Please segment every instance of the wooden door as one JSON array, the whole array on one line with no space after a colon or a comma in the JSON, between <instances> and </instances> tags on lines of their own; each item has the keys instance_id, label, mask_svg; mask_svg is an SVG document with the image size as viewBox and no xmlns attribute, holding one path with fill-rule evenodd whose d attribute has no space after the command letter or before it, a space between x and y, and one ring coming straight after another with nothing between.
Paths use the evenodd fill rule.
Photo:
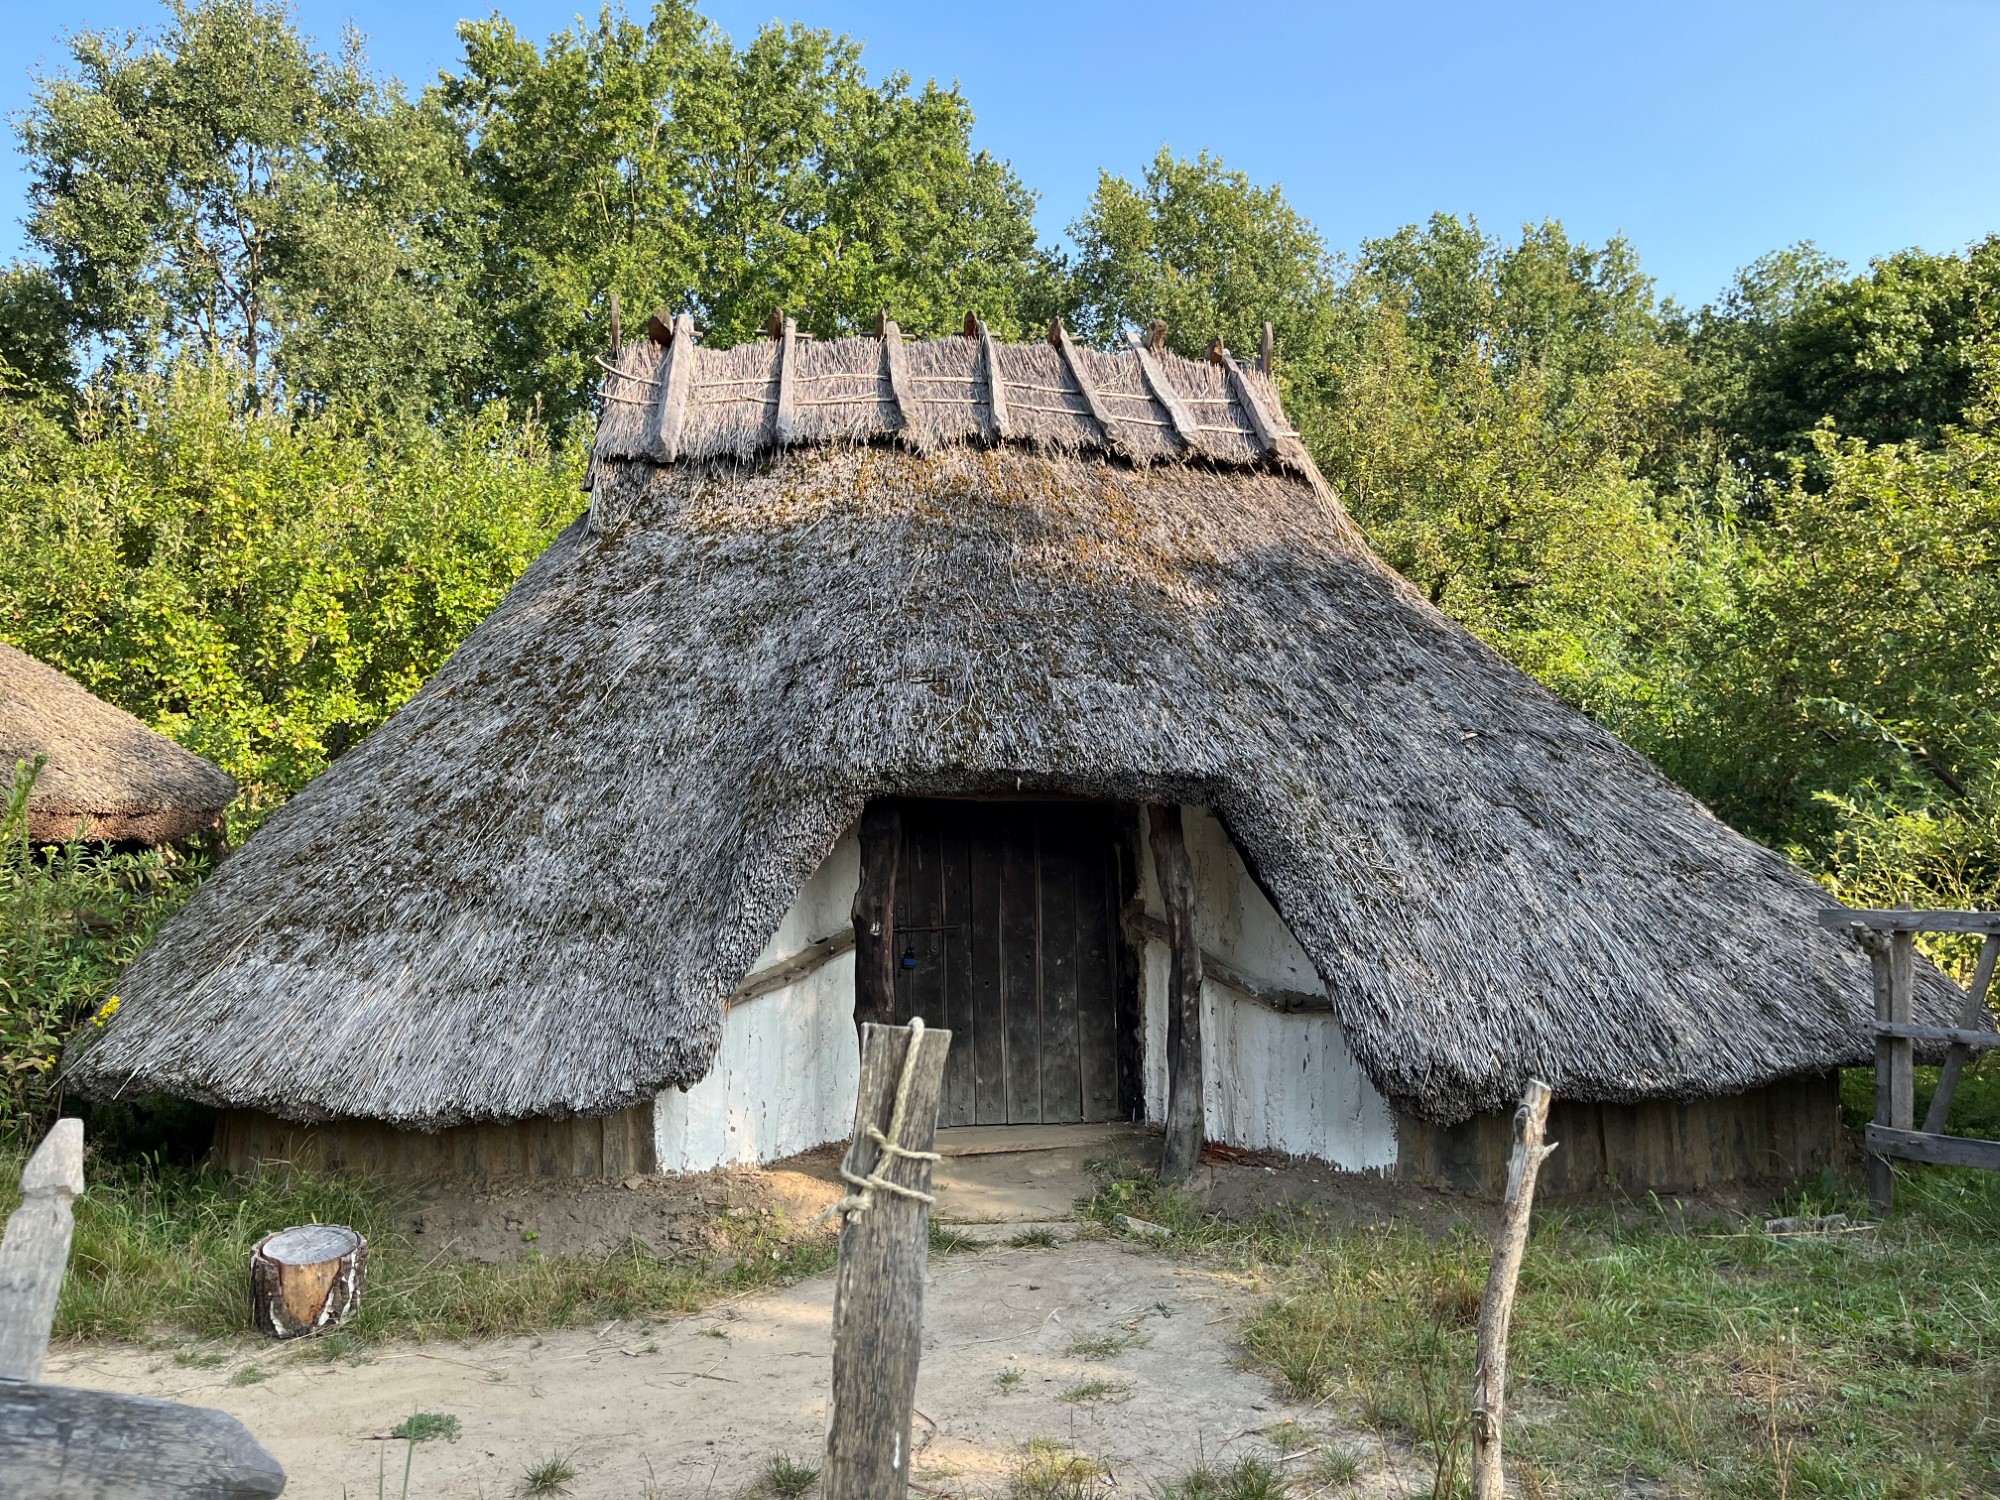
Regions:
<instances>
[{"instance_id":1,"label":"wooden door","mask_svg":"<svg viewBox=\"0 0 2000 1500\"><path fill-rule=\"evenodd\" d=\"M940 1112L940 1125L1086 1122L1131 1118L1137 1103L1137 976L1124 949L1118 918L1132 875L1113 809L1095 803L905 802L894 914L898 1020L914 1015L953 1031Z\"/></svg>"}]
</instances>

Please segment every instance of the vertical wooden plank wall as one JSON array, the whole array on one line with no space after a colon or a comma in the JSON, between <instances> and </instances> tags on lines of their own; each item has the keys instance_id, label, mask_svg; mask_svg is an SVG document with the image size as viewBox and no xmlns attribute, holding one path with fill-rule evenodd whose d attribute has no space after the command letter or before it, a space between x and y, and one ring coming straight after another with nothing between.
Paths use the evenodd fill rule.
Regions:
<instances>
[{"instance_id":1,"label":"vertical wooden plank wall","mask_svg":"<svg viewBox=\"0 0 2000 1500\"><path fill-rule=\"evenodd\" d=\"M372 1121L332 1121L304 1125L254 1111L226 1111L217 1117L210 1162L223 1170L248 1173L267 1163L292 1163L324 1170L345 1170L401 1180L459 1178L619 1179L656 1170L652 1104L646 1103L607 1116L458 1126L437 1132L407 1131Z\"/></svg>"}]
</instances>

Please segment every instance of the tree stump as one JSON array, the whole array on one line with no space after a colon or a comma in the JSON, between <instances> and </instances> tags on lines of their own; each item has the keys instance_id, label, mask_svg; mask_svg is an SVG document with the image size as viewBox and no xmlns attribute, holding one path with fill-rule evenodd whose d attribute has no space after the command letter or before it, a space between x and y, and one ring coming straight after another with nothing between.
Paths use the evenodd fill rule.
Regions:
<instances>
[{"instance_id":1,"label":"tree stump","mask_svg":"<svg viewBox=\"0 0 2000 1500\"><path fill-rule=\"evenodd\" d=\"M251 1256L251 1308L253 1324L261 1331L282 1340L318 1332L342 1322L360 1306L367 1249L365 1239L352 1229L335 1225L307 1225L284 1229L266 1237L254 1247Z\"/></svg>"}]
</instances>

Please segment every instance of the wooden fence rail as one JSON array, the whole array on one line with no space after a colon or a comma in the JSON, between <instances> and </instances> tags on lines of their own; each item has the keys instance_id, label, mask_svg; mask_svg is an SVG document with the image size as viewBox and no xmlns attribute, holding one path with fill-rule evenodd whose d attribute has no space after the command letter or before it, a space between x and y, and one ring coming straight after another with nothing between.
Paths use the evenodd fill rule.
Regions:
<instances>
[{"instance_id":1,"label":"wooden fence rail","mask_svg":"<svg viewBox=\"0 0 2000 1500\"><path fill-rule=\"evenodd\" d=\"M1875 1000L1876 1101L1874 1119L1866 1128L1871 1206L1878 1215L1886 1215L1893 1206L1893 1159L2000 1170L2000 1141L1955 1137L1944 1132L1959 1079L1971 1052L2000 1047L1987 999L2000 953L2000 912L1837 909L1822 911L1821 924L1833 930L1853 932L1872 958ZM1984 939L1956 1028L1918 1024L1913 1015L1915 939L1920 932L1978 935ZM1949 1044L1939 1083L1920 1130L1914 1119L1914 1046L1919 1041Z\"/></svg>"}]
</instances>

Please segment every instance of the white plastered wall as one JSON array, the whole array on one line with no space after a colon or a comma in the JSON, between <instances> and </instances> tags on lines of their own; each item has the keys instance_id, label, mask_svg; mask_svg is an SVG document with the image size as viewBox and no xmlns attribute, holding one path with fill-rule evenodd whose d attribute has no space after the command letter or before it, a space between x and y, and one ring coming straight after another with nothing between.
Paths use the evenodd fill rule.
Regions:
<instances>
[{"instance_id":1,"label":"white plastered wall","mask_svg":"<svg viewBox=\"0 0 2000 1500\"><path fill-rule=\"evenodd\" d=\"M684 1172L771 1162L851 1135L858 1078L858 1049L853 1019L853 960L851 951L829 961L793 984L728 1009L718 1059L708 1074L688 1090L666 1089L656 1099L655 1128L659 1171ZM1349 1171L1390 1167L1397 1157L1392 1113L1351 1054L1337 1020L1327 1014L1278 1014L1210 980L1203 992L1205 1127L1208 1138L1245 1148L1316 1157ZM1283 988L1323 994L1323 984L1294 937L1258 888L1219 821L1202 808L1185 808L1184 824L1197 895L1201 946L1249 976ZM767 969L848 928L859 874L858 840L850 829L808 881L751 970ZM1169 961L1165 943L1150 940L1144 956L1143 1075L1147 1118L1164 1116L1166 1007ZM1164 915L1149 857L1141 857L1143 903L1156 918Z\"/></svg>"},{"instance_id":2,"label":"white plastered wall","mask_svg":"<svg viewBox=\"0 0 2000 1500\"><path fill-rule=\"evenodd\" d=\"M1337 1018L1324 1013L1280 1014L1208 979L1203 985L1204 1130L1208 1139L1244 1148L1315 1157L1347 1170L1383 1169L1396 1162L1394 1114L1351 1053ZM1219 820L1203 808L1183 808L1184 831L1198 903L1197 922L1201 947L1248 976L1279 988L1324 995L1324 984L1296 939L1258 887ZM1148 940L1145 957L1143 1072L1148 1119L1163 1119L1166 1100L1166 1020L1170 957L1164 941ZM1165 916L1150 858L1140 859L1147 912Z\"/></svg>"},{"instance_id":3,"label":"white plastered wall","mask_svg":"<svg viewBox=\"0 0 2000 1500\"><path fill-rule=\"evenodd\" d=\"M688 1090L668 1089L657 1096L654 1114L658 1170L691 1173L725 1165L768 1163L851 1135L858 1084L858 1043L854 1020L853 956L851 950L830 960L795 983L730 1008L725 1015L721 1048L709 1073ZM850 929L859 873L858 840L851 829L812 875L753 966L752 973L783 962L818 941Z\"/></svg>"}]
</instances>

